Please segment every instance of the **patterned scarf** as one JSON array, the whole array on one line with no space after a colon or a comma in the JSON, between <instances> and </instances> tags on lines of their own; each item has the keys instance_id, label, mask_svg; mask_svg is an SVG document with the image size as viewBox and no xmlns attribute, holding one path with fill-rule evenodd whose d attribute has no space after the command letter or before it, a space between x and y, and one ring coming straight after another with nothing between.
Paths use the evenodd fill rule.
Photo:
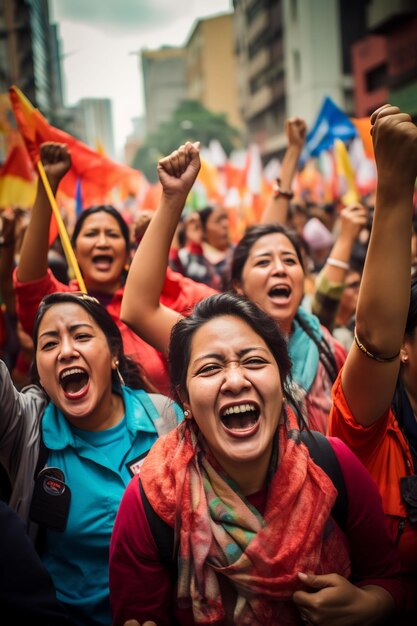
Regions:
<instances>
[{"instance_id":1,"label":"patterned scarf","mask_svg":"<svg viewBox=\"0 0 417 626\"><path fill-rule=\"evenodd\" d=\"M240 626L276 625L285 626L299 623L299 615L291 599L294 592L302 587L297 575L299 571L314 574L337 573L347 577L350 573L350 562L345 536L329 516L337 494L331 480L311 459L305 446L299 443L299 431L294 413L288 408L279 428L271 466L266 510L263 517L247 500L214 459L194 423L187 419L174 431L159 439L151 450L141 469L142 485L153 508L164 521L175 528L179 549L178 584L178 603L181 608L192 607L195 623L200 624L231 623Z\"/></svg>"}]
</instances>

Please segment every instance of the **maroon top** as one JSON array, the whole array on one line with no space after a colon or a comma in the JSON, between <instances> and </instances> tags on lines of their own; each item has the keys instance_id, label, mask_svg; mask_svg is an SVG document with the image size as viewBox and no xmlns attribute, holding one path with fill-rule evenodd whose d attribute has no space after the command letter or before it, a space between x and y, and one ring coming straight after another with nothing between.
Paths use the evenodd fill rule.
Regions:
<instances>
[{"instance_id":1,"label":"maroon top","mask_svg":"<svg viewBox=\"0 0 417 626\"><path fill-rule=\"evenodd\" d=\"M160 626L169 626L172 612L182 626L194 626L192 611L178 609L175 604L176 585L172 583L168 570L161 564L158 551L144 509L138 484L138 476L134 476L127 488L120 505L113 532L110 549L110 593L114 626L122 626L128 619L135 619L142 623L147 620L153 620ZM338 458L345 482L349 503L345 532L350 546L352 571L351 581L360 586L374 584L384 588L392 595L397 606L401 606L403 602L403 589L399 577L400 568L397 552L386 523L379 493L369 474L355 456L338 438L328 438ZM248 497L249 502L262 513L265 509L267 489Z\"/></svg>"}]
</instances>

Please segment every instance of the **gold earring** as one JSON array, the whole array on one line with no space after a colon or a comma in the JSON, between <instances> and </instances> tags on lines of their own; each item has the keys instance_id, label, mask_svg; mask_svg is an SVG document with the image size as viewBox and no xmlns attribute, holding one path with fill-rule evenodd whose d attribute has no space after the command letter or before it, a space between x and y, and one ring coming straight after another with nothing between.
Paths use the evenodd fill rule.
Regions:
<instances>
[{"instance_id":1,"label":"gold earring","mask_svg":"<svg viewBox=\"0 0 417 626\"><path fill-rule=\"evenodd\" d=\"M122 386L125 386L125 382L122 375L121 374L118 366L119 364L119 360L116 360L114 364L115 364L115 368L119 381Z\"/></svg>"}]
</instances>

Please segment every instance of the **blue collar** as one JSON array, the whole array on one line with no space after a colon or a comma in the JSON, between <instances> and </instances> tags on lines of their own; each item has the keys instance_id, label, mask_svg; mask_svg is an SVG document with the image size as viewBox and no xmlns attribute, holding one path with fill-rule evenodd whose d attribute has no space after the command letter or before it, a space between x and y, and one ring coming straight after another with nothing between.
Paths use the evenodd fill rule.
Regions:
<instances>
[{"instance_id":1,"label":"blue collar","mask_svg":"<svg viewBox=\"0 0 417 626\"><path fill-rule=\"evenodd\" d=\"M122 387L122 395L125 411L127 429L133 437L139 432L155 433L156 431L152 417L152 409L153 405L148 395L145 391L132 389L128 387ZM48 449L55 450L63 449L68 446L77 447L77 443L73 432L71 426L63 414L51 401L47 406L42 418L42 434L45 445ZM82 419L79 424L82 425Z\"/></svg>"}]
</instances>

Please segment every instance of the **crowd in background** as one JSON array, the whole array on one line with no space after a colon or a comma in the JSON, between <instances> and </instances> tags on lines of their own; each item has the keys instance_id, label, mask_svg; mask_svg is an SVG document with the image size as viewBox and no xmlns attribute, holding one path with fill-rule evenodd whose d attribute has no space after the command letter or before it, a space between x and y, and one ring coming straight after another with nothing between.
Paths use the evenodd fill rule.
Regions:
<instances>
[{"instance_id":1,"label":"crowd in background","mask_svg":"<svg viewBox=\"0 0 417 626\"><path fill-rule=\"evenodd\" d=\"M0 213L0 373L0 526L0 572L13 571L0 594L0 613L35 624L123 624L134 618L138 623L179 624L414 624L417 617L417 335L417 229L414 215L417 166L417 129L407 115L388 105L371 116L378 180L377 192L348 207L337 201L321 205L293 195L292 182L306 137L306 125L299 117L286 120L287 147L281 174L259 223L250 227L240 241L231 241L226 208L214 205L198 211L182 211L200 167L198 144L187 143L157 165L163 194L157 211L143 211L130 229L119 212L108 204L87 208L78 216L71 242L88 294L71 274L58 241L50 248L48 237L51 207L41 182L31 212L9 207ZM72 165L67 146L51 142L42 145L41 157L53 194ZM311 431L326 436L310 442L302 437Z\"/></svg>"}]
</instances>

